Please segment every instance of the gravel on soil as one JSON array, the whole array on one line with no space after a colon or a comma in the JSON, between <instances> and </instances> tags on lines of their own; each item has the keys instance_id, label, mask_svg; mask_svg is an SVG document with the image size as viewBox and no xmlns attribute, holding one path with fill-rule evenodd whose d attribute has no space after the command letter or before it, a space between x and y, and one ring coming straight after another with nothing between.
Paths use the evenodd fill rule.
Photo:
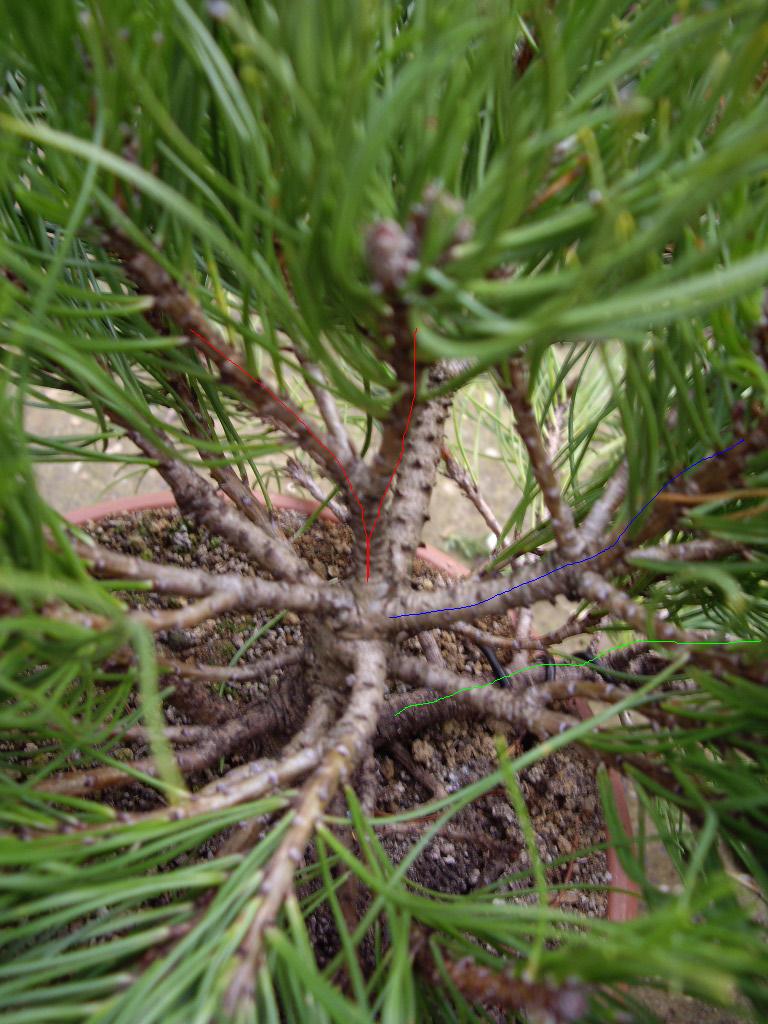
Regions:
<instances>
[{"instance_id":1,"label":"gravel on soil","mask_svg":"<svg viewBox=\"0 0 768 1024\"><path fill-rule=\"evenodd\" d=\"M573 885L558 892L557 903L567 911L604 917L607 904L604 888L610 884L604 852L574 853L605 842L606 836L593 766L576 748L564 748L520 773L520 782L536 837L538 849L552 883ZM431 840L408 872L410 880L444 893L460 894L491 885L498 899L536 902L531 892L530 865L520 825L505 792L499 789L484 795L454 816L449 826ZM440 788L452 793L497 768L495 737L502 735L513 757L536 743L536 739L501 723L464 723L450 720L404 743L406 758L385 747L375 755L376 816L396 814L429 801ZM88 525L87 531L105 547L149 560L222 572L256 575L262 572L239 553L173 511L159 510L110 517ZM173 629L156 635L159 654L194 663L226 665L253 633L280 612L280 608L247 615L226 615L191 629ZM324 579L344 579L351 569L352 532L342 524L319 521L295 542L298 552ZM434 631L446 668L488 680L490 668L473 643L449 631ZM245 652L238 664L247 665L302 641L302 617L290 611ZM268 680L216 688L203 683L193 694L222 690L235 715L240 707L267 699L271 689L278 686L291 667L275 672ZM395 863L402 859L430 822L396 824L378 829L382 845ZM140 810L157 806L161 797L150 787L135 783L104 798L121 809ZM288 737L271 737L248 744L224 760L223 771L259 756L276 754ZM117 595L133 608L180 608L185 599L128 590ZM414 589L434 590L450 580L417 559L412 580ZM201 721L190 704L165 708L169 725ZM512 624L508 617L486 618L477 625L499 634L509 634ZM290 536L304 521L296 512L279 512L280 527ZM189 779L193 789L212 780L218 772L218 766ZM403 651L420 656L419 639L411 637L401 641ZM407 685L391 679L390 691L408 693ZM216 840L206 845L203 856L215 856ZM143 757L147 749L134 746L132 756ZM322 941L330 956L336 943Z\"/></svg>"}]
</instances>

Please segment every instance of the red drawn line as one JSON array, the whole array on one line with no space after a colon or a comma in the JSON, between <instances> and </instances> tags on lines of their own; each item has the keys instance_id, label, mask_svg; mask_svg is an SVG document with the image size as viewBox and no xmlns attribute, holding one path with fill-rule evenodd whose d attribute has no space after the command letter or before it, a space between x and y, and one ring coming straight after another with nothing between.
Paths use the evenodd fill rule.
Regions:
<instances>
[{"instance_id":1,"label":"red drawn line","mask_svg":"<svg viewBox=\"0 0 768 1024\"><path fill-rule=\"evenodd\" d=\"M404 455L406 438L409 431L417 393L417 328L413 334L413 389L410 407L401 441L400 454L380 500L373 526L369 532L366 525L364 508L342 464L336 456L322 441L302 418L260 379L255 377L223 351L192 328L187 332L194 335L226 361L233 365L264 390L299 422L316 442L327 452L338 466L352 494L360 509L362 526L366 542L366 582L370 577L370 564L371 542L381 514L384 501Z\"/></svg>"}]
</instances>

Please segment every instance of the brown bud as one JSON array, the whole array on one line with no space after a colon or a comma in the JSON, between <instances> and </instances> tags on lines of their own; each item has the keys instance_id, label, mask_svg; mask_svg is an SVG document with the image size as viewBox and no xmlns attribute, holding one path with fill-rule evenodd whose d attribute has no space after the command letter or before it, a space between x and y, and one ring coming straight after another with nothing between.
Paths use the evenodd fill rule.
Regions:
<instances>
[{"instance_id":1,"label":"brown bud","mask_svg":"<svg viewBox=\"0 0 768 1024\"><path fill-rule=\"evenodd\" d=\"M414 257L413 242L398 223L390 219L374 223L369 230L366 239L366 256L369 269L375 285L383 292L393 292L402 287L408 275L416 269L418 264Z\"/></svg>"}]
</instances>

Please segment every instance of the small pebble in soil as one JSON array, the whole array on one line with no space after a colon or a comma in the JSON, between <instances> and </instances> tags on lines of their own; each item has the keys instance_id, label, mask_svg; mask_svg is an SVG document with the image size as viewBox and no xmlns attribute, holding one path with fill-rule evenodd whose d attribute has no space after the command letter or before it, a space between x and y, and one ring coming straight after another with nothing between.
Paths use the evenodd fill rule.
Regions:
<instances>
[{"instance_id":1,"label":"small pebble in soil","mask_svg":"<svg viewBox=\"0 0 768 1024\"><path fill-rule=\"evenodd\" d=\"M530 887L530 878L504 880L529 867L523 836L505 792L497 790L487 793L455 815L444 833L431 841L409 870L410 879L442 892L460 894L485 885L497 885L499 898L531 902L531 897L515 896L515 890ZM548 878L554 883L562 882L567 865L550 866L555 859L604 841L605 834L593 767L575 748L567 747L520 772L521 786ZM228 546L169 511L127 515L93 525L91 532L102 543L115 550L140 554L154 561L192 564L209 571L257 575L257 568ZM415 763L450 793L496 770L495 731L489 724L448 721L424 732L406 743ZM216 624L215 634L205 626L194 630L172 629L158 636L159 648L193 663L225 664L257 626L264 625L280 608L247 617L230 615ZM298 552L321 578L343 578L351 571L352 533L346 526L318 522L296 542ZM433 795L384 749L376 757L377 780L376 815L398 814L431 799ZM474 644L443 629L434 633L447 670L491 678ZM290 610L277 628L272 628L251 648L241 664L252 664L302 640L302 617ZM607 867L604 852L585 855L573 865L573 885L604 886ZM396 864L410 851L426 825L400 830L377 830L384 849ZM283 684L285 669L226 694L227 703L238 709ZM137 784L112 795L109 800L117 809L136 810L159 806L157 792ZM575 889L568 891L568 909L592 916L605 915L606 896ZM263 744L244 748L223 765L225 771L234 764L276 754L285 738L268 737ZM317 919L313 927L320 960L333 955L339 944L334 927ZM173 598L138 592L116 595L135 608L171 608ZM412 582L414 589L433 591L444 583L440 575L418 561ZM513 627L506 617L482 619L477 626L507 636ZM217 779L218 765L191 781L195 789ZM189 724L188 716L169 706L166 719L172 724ZM295 531L301 521L299 516L279 514L287 532ZM401 650L421 656L418 639L408 638ZM503 736L508 745L520 744L521 736L508 727ZM392 692L408 693L402 682L392 680ZM209 841L203 856L215 857L216 844Z\"/></svg>"}]
</instances>

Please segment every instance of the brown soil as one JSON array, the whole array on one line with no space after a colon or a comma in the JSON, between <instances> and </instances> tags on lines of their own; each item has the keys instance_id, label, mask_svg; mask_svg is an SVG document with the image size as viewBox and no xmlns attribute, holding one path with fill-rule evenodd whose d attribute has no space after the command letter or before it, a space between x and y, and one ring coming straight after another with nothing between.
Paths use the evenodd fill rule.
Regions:
<instances>
[{"instance_id":1,"label":"brown soil","mask_svg":"<svg viewBox=\"0 0 768 1024\"><path fill-rule=\"evenodd\" d=\"M573 882L573 887L561 891L556 899L565 909L599 917L606 913L605 887L610 881L603 852L574 857L574 852L605 841L605 831L593 768L576 749L566 748L523 771L520 780L544 864L567 856L570 861L547 869L551 883ZM530 888L529 863L521 828L505 793L500 790L486 794L455 816L449 827L429 843L409 872L409 879L442 892L459 894L493 884L498 898L535 901L535 896L514 891ZM536 741L499 724L447 722L403 743L399 753L385 747L376 754L376 815L390 815L431 800L436 785L452 793L496 768L495 736L502 735L515 755ZM89 532L106 547L155 561L251 575L259 571L241 555L173 512L156 511L109 518L91 526ZM276 609L245 617L229 615L192 629L157 634L160 653L194 663L225 665L253 632L280 611ZM347 526L319 522L295 543L299 552L324 578L344 578L350 569L352 536ZM494 676L478 648L454 634L439 630L436 635L447 668L488 680ZM240 707L265 700L293 668L274 673L268 681L232 687L197 686L195 699L204 702L206 693L213 694L220 714L220 690L236 714ZM290 612L245 653L239 664L249 664L302 641L302 617ZM379 829L384 848L395 863L403 857L426 826L420 823ZM137 784L110 795L109 802L126 809L149 809L161 799L152 788ZM287 736L253 742L223 761L222 770L266 754L277 753ZM179 607L183 601L134 591L119 595L132 607ZM413 588L432 590L448 581L420 560L416 563ZM166 714L170 724L200 721L199 707L167 707ZM478 624L499 634L511 629L508 618L486 619ZM290 536L303 520L296 513L280 513L281 524ZM195 787L211 780L219 771L207 770L189 781ZM332 937L316 935L327 956L336 947ZM421 653L417 639L403 640L403 649L413 654ZM146 750L136 746L122 750L118 757L143 756ZM390 690L407 694L407 686L393 679ZM217 843L208 844L204 855L214 856ZM326 930L318 918L315 932Z\"/></svg>"}]
</instances>

